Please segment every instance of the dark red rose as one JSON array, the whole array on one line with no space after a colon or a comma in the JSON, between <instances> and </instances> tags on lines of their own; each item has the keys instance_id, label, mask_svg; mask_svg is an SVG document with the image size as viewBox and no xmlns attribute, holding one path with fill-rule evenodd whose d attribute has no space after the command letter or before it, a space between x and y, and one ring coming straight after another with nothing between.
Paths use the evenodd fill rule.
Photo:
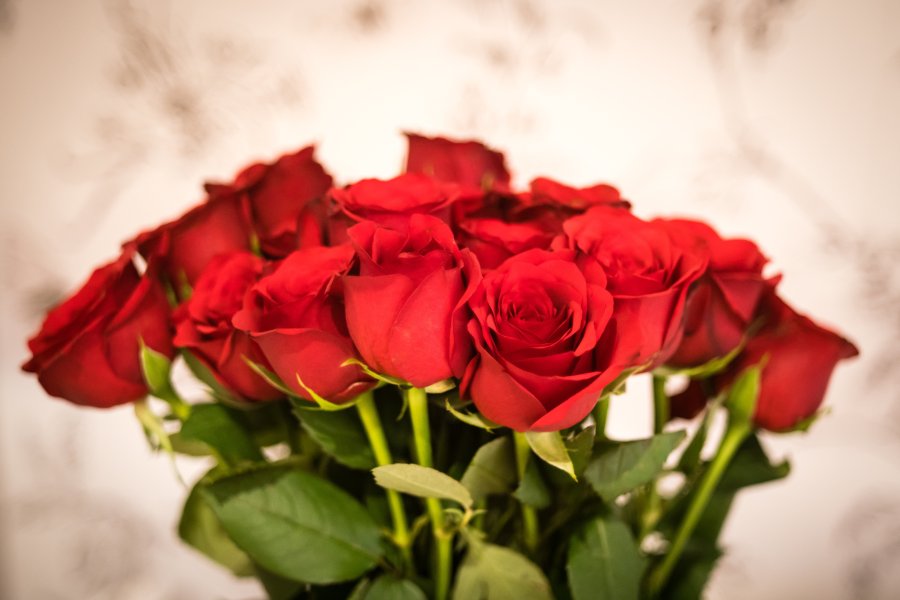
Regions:
<instances>
[{"instance_id":1,"label":"dark red rose","mask_svg":"<svg viewBox=\"0 0 900 600\"><path fill-rule=\"evenodd\" d=\"M687 244L699 239L706 246L710 256L707 271L697 282L688 297L685 309L684 336L676 351L667 361L669 365L677 367L697 366L726 355L740 344L753 318L759 301L766 289L774 286L778 279L767 280L762 273L767 260L754 243L743 239L723 239L709 226L700 222L684 220L661 221L676 238L683 236Z\"/></svg>"},{"instance_id":2,"label":"dark red rose","mask_svg":"<svg viewBox=\"0 0 900 600\"><path fill-rule=\"evenodd\" d=\"M333 189L329 195L332 205L332 215L329 222L330 240L332 244L344 243L348 240L347 229L362 221L372 221L381 225L398 230L407 226L411 215L432 215L446 222L450 222L451 206L458 196L458 188L441 183L429 177L416 174L405 174L390 180L365 179L341 189Z\"/></svg>"},{"instance_id":3,"label":"dark red rose","mask_svg":"<svg viewBox=\"0 0 900 600\"><path fill-rule=\"evenodd\" d=\"M548 249L555 235L544 230L535 223L527 222L518 223L505 221L497 218L470 218L462 221L459 225L458 238L461 246L470 249L476 256L484 269L496 268L508 258L530 249Z\"/></svg>"},{"instance_id":4,"label":"dark red rose","mask_svg":"<svg viewBox=\"0 0 900 600\"><path fill-rule=\"evenodd\" d=\"M670 397L670 419L693 419L705 409L711 397L715 396L715 377L707 380L690 379L686 388Z\"/></svg>"},{"instance_id":5,"label":"dark red rose","mask_svg":"<svg viewBox=\"0 0 900 600\"><path fill-rule=\"evenodd\" d=\"M433 216L413 214L399 231L366 221L347 231L359 257L358 271L344 277L347 322L351 337L366 363L375 371L405 380L417 387L424 387L455 375L460 377L471 354L471 344L465 330L468 313L465 304L479 278L477 261L470 251L458 249L448 226Z\"/></svg>"},{"instance_id":6,"label":"dark red rose","mask_svg":"<svg viewBox=\"0 0 900 600\"><path fill-rule=\"evenodd\" d=\"M584 214L570 218L564 224L564 233L553 245L574 249L580 252L583 260L597 261L608 277L608 289L615 299L614 317L618 331L617 363L660 365L677 347L683 335L683 321L685 301L690 287L705 271L708 260L706 249L700 243L690 247L673 239L664 223L657 221L645 222L622 208L594 207Z\"/></svg>"},{"instance_id":7,"label":"dark red rose","mask_svg":"<svg viewBox=\"0 0 900 600\"><path fill-rule=\"evenodd\" d=\"M72 296L49 312L40 330L28 343L33 356L22 368L35 374L48 394L82 405L105 408L137 400L147 393L140 366L140 339L152 349L169 357L173 356L169 318L169 307L164 291L155 277L155 265L151 265L144 277L139 274L132 261L134 250L130 246L118 259L95 270L86 283Z\"/></svg>"},{"instance_id":8,"label":"dark red rose","mask_svg":"<svg viewBox=\"0 0 900 600\"><path fill-rule=\"evenodd\" d=\"M174 312L176 334L173 341L176 347L187 349L201 361L224 387L238 396L251 401L274 400L282 395L247 365L245 358L268 367L266 360L255 342L245 333L234 328L231 322L233 315L241 308L244 296L263 271L263 260L247 251L220 255L211 260L199 278L190 298Z\"/></svg>"},{"instance_id":9,"label":"dark red rose","mask_svg":"<svg viewBox=\"0 0 900 600\"><path fill-rule=\"evenodd\" d=\"M296 395L312 400L305 386L330 402L339 403L349 400L372 387L375 383L355 365L341 366L349 358L359 358L347 332L340 279L353 263L354 251L349 245L331 247L318 247L302 249L287 256L271 274L260 279L245 297L243 308L233 318L234 326L249 333L259 345L275 373Z\"/></svg>"},{"instance_id":10,"label":"dark red rose","mask_svg":"<svg viewBox=\"0 0 900 600\"><path fill-rule=\"evenodd\" d=\"M736 374L753 365L762 363L760 392L754 419L758 426L773 431L791 429L814 414L822 404L830 377L838 362L858 355L858 349L849 341L838 334L818 325L806 317L797 313L772 292L768 292L760 309L765 324L750 340L730 368L731 374Z\"/></svg>"},{"instance_id":11,"label":"dark red rose","mask_svg":"<svg viewBox=\"0 0 900 600\"><path fill-rule=\"evenodd\" d=\"M211 259L220 254L251 249L252 229L244 196L238 192L223 192L210 195L206 202L194 208L176 220L165 224L152 231L141 233L134 242L142 256L151 261L158 262L162 270L177 292L182 295L184 284L193 285Z\"/></svg>"},{"instance_id":12,"label":"dark red rose","mask_svg":"<svg viewBox=\"0 0 900 600\"><path fill-rule=\"evenodd\" d=\"M283 155L271 164L256 163L242 170L231 185L207 184L207 191L212 195L236 193L244 195L249 209L249 214L262 251L268 256L281 257L301 247L322 245L325 208L323 197L332 184L332 178L314 158L314 147L310 146L291 154Z\"/></svg>"},{"instance_id":13,"label":"dark red rose","mask_svg":"<svg viewBox=\"0 0 900 600\"><path fill-rule=\"evenodd\" d=\"M466 195L488 190L509 191L510 181L510 174L506 167L503 154L491 149L476 141L452 140L440 137L430 138L407 132L408 148L405 172L427 175L441 181L458 184Z\"/></svg>"},{"instance_id":14,"label":"dark red rose","mask_svg":"<svg viewBox=\"0 0 900 600\"><path fill-rule=\"evenodd\" d=\"M574 251L531 250L509 259L496 269L487 273L469 302L473 315L467 328L475 343L476 355L468 366L462 386L486 418L519 431L555 431L574 425L586 417L597 402L603 389L621 373L622 367L612 362L611 348L615 345L616 332L610 321L613 311L613 298L606 289L606 278L597 264L578 265Z\"/></svg>"}]
</instances>

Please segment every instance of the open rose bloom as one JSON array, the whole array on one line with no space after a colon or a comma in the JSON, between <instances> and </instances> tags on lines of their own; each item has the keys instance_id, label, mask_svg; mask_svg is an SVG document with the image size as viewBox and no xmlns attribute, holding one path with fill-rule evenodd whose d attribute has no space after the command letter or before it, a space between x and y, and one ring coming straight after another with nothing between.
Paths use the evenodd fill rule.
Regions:
<instances>
[{"instance_id":1,"label":"open rose bloom","mask_svg":"<svg viewBox=\"0 0 900 600\"><path fill-rule=\"evenodd\" d=\"M572 185L541 176L518 188L501 153L478 143L410 134L406 170L397 177L336 184L310 146L204 187L204 200L177 219L126 239L120 257L96 269L80 289L53 309L28 345L31 355L24 366L52 396L97 409L132 404L153 449L208 457L209 471L190 490L178 530L182 540L240 576L257 577L271 598L602 599L699 598L718 557L723 510L741 488L785 477L788 465L769 462L764 436L809 428L820 416L831 376L839 362L859 354L852 342L792 308L778 288L781 277L755 242L723 235L701 220L645 217L610 184ZM626 386L646 386L654 417L652 436L636 440L612 440L605 430L609 403ZM208 390L204 397L186 397L170 377L174 362L183 363ZM664 473L681 472L677 489L656 485ZM670 398L666 392L670 376L687 383Z\"/></svg>"}]
</instances>

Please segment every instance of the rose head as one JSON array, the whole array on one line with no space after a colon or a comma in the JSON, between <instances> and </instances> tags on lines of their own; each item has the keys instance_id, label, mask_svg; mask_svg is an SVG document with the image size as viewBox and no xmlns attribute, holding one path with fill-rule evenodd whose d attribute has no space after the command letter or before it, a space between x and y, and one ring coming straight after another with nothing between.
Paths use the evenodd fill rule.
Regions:
<instances>
[{"instance_id":1,"label":"rose head","mask_svg":"<svg viewBox=\"0 0 900 600\"><path fill-rule=\"evenodd\" d=\"M418 387L424 387L462 373L471 353L471 345L465 330L468 313L465 303L480 275L477 261L469 251L459 249L448 226L436 217L413 214L399 231L371 222L363 222L347 231L358 255L358 270L344 277L347 322L351 337L366 363L375 371L405 380Z\"/></svg>"},{"instance_id":2,"label":"rose head","mask_svg":"<svg viewBox=\"0 0 900 600\"><path fill-rule=\"evenodd\" d=\"M79 291L49 312L40 330L28 343L33 356L22 368L35 374L48 394L82 405L105 408L137 400L147 393L140 365L140 340L150 348L171 358L173 354L169 321L169 307L164 291L155 277L155 265L151 265L146 275L140 276L132 261L134 248L128 248L118 259L95 270Z\"/></svg>"},{"instance_id":3,"label":"rose head","mask_svg":"<svg viewBox=\"0 0 900 600\"><path fill-rule=\"evenodd\" d=\"M408 147L405 172L410 173L417 173L429 176L441 181L458 184L466 195L475 194L483 190L509 191L510 174L506 167L503 154L491 149L476 141L459 141L439 137L433 138L407 133Z\"/></svg>"},{"instance_id":4,"label":"rose head","mask_svg":"<svg viewBox=\"0 0 900 600\"><path fill-rule=\"evenodd\" d=\"M554 246L572 248L580 253L580 260L593 261L600 265L608 279L607 288L616 301L614 317L618 331L616 362L633 365L660 364L675 350L682 336L684 306L689 288L705 271L708 259L705 249L698 244L690 247L678 243L669 233L664 223L657 221L645 222L622 208L594 207L584 214L570 218L563 225L564 235L554 241Z\"/></svg>"},{"instance_id":5,"label":"rose head","mask_svg":"<svg viewBox=\"0 0 900 600\"><path fill-rule=\"evenodd\" d=\"M358 357L347 331L339 277L350 268L355 254L349 245L331 247L315 247L298 250L286 257L271 274L261 278L244 298L243 308L233 318L234 326L248 333L259 346L275 373L298 396L311 400L309 389L330 402L339 403L349 400L372 387L375 383L355 365L341 366L348 359Z\"/></svg>"},{"instance_id":6,"label":"rose head","mask_svg":"<svg viewBox=\"0 0 900 600\"><path fill-rule=\"evenodd\" d=\"M332 184L332 178L314 158L314 147L310 146L291 154L286 154L270 164L256 163L242 170L231 185L207 184L206 189L212 194L223 194L234 193L244 197L261 249L267 256L282 257L301 247L321 245L325 215L323 197Z\"/></svg>"},{"instance_id":7,"label":"rose head","mask_svg":"<svg viewBox=\"0 0 900 600\"><path fill-rule=\"evenodd\" d=\"M211 259L220 254L250 249L252 230L247 208L241 194L223 190L219 193L211 194L206 202L192 209L176 220L165 224L151 231L141 233L134 242L142 256L149 261L158 262L172 286L181 296L185 284L193 286Z\"/></svg>"},{"instance_id":8,"label":"rose head","mask_svg":"<svg viewBox=\"0 0 900 600\"><path fill-rule=\"evenodd\" d=\"M544 230L536 224L531 222L516 223L497 218L470 218L459 222L459 232L457 236L461 246L469 249L477 256L482 269L494 269L510 257L531 249L548 249L553 239L553 234Z\"/></svg>"},{"instance_id":9,"label":"rose head","mask_svg":"<svg viewBox=\"0 0 900 600\"><path fill-rule=\"evenodd\" d=\"M752 365L761 364L761 384L754 420L759 427L774 431L791 429L814 414L822 404L830 377L839 361L857 356L859 351L851 342L836 333L818 325L806 317L797 313L772 292L768 292L761 305L764 325L748 342L728 371L734 375Z\"/></svg>"},{"instance_id":10,"label":"rose head","mask_svg":"<svg viewBox=\"0 0 900 600\"><path fill-rule=\"evenodd\" d=\"M247 251L217 256L211 260L199 278L190 298L174 312L176 331L174 346L188 350L206 366L224 387L241 398L253 401L263 401L279 398L281 394L248 366L245 359L268 366L257 344L245 333L234 328L231 322L234 314L241 308L244 295L263 271L263 260Z\"/></svg>"},{"instance_id":11,"label":"rose head","mask_svg":"<svg viewBox=\"0 0 900 600\"><path fill-rule=\"evenodd\" d=\"M663 221L673 235L700 241L708 248L709 264L706 272L697 282L687 299L684 322L684 336L676 351L668 360L668 364L677 367L697 366L727 354L739 346L751 323L760 299L765 291L777 283L777 278L767 280L763 275L763 269L767 261L754 243L743 239L723 239L711 228L703 223L685 220Z\"/></svg>"},{"instance_id":12,"label":"rose head","mask_svg":"<svg viewBox=\"0 0 900 600\"><path fill-rule=\"evenodd\" d=\"M616 333L610 322L613 311L613 298L606 289L606 278L598 266L588 263L583 269L576 261L575 251L556 251L530 250L509 259L496 269L487 273L469 302L473 313L467 328L474 341L476 354L466 371L463 387L487 419L520 431L554 431L574 425L586 417L597 401L603 389L621 373L623 369L610 361Z\"/></svg>"},{"instance_id":13,"label":"rose head","mask_svg":"<svg viewBox=\"0 0 900 600\"><path fill-rule=\"evenodd\" d=\"M401 229L407 226L411 215L432 215L446 222L450 220L451 207L459 193L455 186L443 184L432 178L417 174L405 174L389 180L365 179L344 188L330 190L329 197L332 204L332 215L329 222L330 240L332 244L347 242L347 229L362 221L370 221L395 229Z\"/></svg>"}]
</instances>

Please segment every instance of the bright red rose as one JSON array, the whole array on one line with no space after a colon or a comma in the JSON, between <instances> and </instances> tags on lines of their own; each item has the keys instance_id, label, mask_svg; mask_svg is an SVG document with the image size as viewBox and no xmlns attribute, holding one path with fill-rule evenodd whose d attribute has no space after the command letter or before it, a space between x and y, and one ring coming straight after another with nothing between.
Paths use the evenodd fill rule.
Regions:
<instances>
[{"instance_id":1,"label":"bright red rose","mask_svg":"<svg viewBox=\"0 0 900 600\"><path fill-rule=\"evenodd\" d=\"M263 259L247 252L220 255L211 260L197 281L190 298L173 313L177 332L173 341L176 347L187 349L205 365L225 388L238 396L251 401L263 401L277 399L281 394L248 366L245 358L267 367L268 365L259 347L247 334L234 328L231 322L233 315L241 308L244 296L263 271Z\"/></svg>"},{"instance_id":2,"label":"bright red rose","mask_svg":"<svg viewBox=\"0 0 900 600\"><path fill-rule=\"evenodd\" d=\"M616 207L626 209L630 208L630 203L621 197L619 190L606 184L599 184L584 188L575 188L543 177L532 180L529 192L516 195L516 202L507 208L508 219L520 222L530 222L544 230L555 234L562 233L562 223L570 217L580 214L593 207L598 206Z\"/></svg>"},{"instance_id":3,"label":"bright red rose","mask_svg":"<svg viewBox=\"0 0 900 600\"><path fill-rule=\"evenodd\" d=\"M152 349L169 357L173 355L169 318L169 307L164 291L155 277L155 265L151 265L145 277L139 274L132 261L134 250L130 246L118 259L95 270L86 283L72 296L49 312L40 330L28 343L33 356L22 368L35 374L48 394L82 405L105 408L137 400L147 393L140 366L140 339Z\"/></svg>"},{"instance_id":4,"label":"bright red rose","mask_svg":"<svg viewBox=\"0 0 900 600\"><path fill-rule=\"evenodd\" d=\"M372 221L381 225L398 230L407 226L411 215L431 215L445 222L450 222L452 204L458 196L458 188L441 183L429 177L417 174L407 174L388 180L365 179L344 188L331 190L329 197L332 203L332 215L329 221L330 240L332 244L344 243L348 240L347 229L362 221Z\"/></svg>"},{"instance_id":5,"label":"bright red rose","mask_svg":"<svg viewBox=\"0 0 900 600\"><path fill-rule=\"evenodd\" d=\"M574 249L581 253L582 260L597 261L608 277L608 289L615 299L614 317L618 331L616 354L618 363L660 365L678 346L682 338L685 301L690 287L705 271L709 259L705 247L698 243L693 246L676 242L664 222L656 221L645 222L622 208L594 207L584 214L570 218L564 224L564 235L554 241L554 246Z\"/></svg>"},{"instance_id":6,"label":"bright red rose","mask_svg":"<svg viewBox=\"0 0 900 600\"><path fill-rule=\"evenodd\" d=\"M765 324L750 340L731 366L728 372L736 374L753 365L762 363L760 392L754 419L758 426L773 431L791 429L814 414L822 404L831 374L839 361L857 356L859 351L851 342L836 333L822 327L792 309L772 292L768 292L760 309Z\"/></svg>"},{"instance_id":7,"label":"bright red rose","mask_svg":"<svg viewBox=\"0 0 900 600\"><path fill-rule=\"evenodd\" d=\"M181 295L184 284L193 285L211 259L220 254L244 250L250 250L252 231L248 210L242 194L233 192L212 194L206 202L197 206L176 220L165 224L151 231L141 233L134 241L141 255L149 261L158 262L162 270L177 292Z\"/></svg>"},{"instance_id":8,"label":"bright red rose","mask_svg":"<svg viewBox=\"0 0 900 600\"><path fill-rule=\"evenodd\" d=\"M363 222L347 231L359 258L358 271L344 277L347 322L351 337L366 363L375 371L405 380L418 387L424 387L455 375L460 377L471 354L471 344L465 329L468 316L466 302L480 276L476 258L468 251L458 249L449 226L433 216L413 214L399 231L370 222Z\"/></svg>"},{"instance_id":9,"label":"bright red rose","mask_svg":"<svg viewBox=\"0 0 900 600\"><path fill-rule=\"evenodd\" d=\"M461 221L458 227L459 231L457 236L461 246L469 249L476 255L482 268L487 269L496 268L507 259L530 249L548 249L555 235L544 230L535 223L527 222L518 223L505 221L497 218L471 218Z\"/></svg>"},{"instance_id":10,"label":"bright red rose","mask_svg":"<svg viewBox=\"0 0 900 600\"><path fill-rule=\"evenodd\" d=\"M706 247L709 254L709 264L706 272L698 281L688 297L685 309L684 336L674 354L668 358L667 364L677 367L697 366L726 355L740 344L752 320L764 291L777 283L777 278L767 280L762 273L767 260L754 243L744 239L723 239L709 226L701 222L685 220L667 220L662 222L674 237L683 239L689 246L699 239Z\"/></svg>"},{"instance_id":11,"label":"bright red rose","mask_svg":"<svg viewBox=\"0 0 900 600\"><path fill-rule=\"evenodd\" d=\"M556 251L531 250L509 259L496 269L487 273L469 302L473 315L467 328L474 341L476 355L468 366L462 386L486 418L519 431L554 431L574 425L586 417L597 402L603 389L621 373L622 367L612 362L611 348L615 345L616 330L611 324L614 300L606 288L606 277L596 264L578 265L575 252L564 250Z\"/></svg>"},{"instance_id":12,"label":"bright red rose","mask_svg":"<svg viewBox=\"0 0 900 600\"><path fill-rule=\"evenodd\" d=\"M506 167L503 154L491 149L476 141L452 140L440 137L430 138L407 132L408 150L405 171L429 176L441 181L458 184L467 195L487 190L509 191L510 181L510 174Z\"/></svg>"},{"instance_id":13,"label":"bright red rose","mask_svg":"<svg viewBox=\"0 0 900 600\"><path fill-rule=\"evenodd\" d=\"M314 147L310 146L291 154L283 155L271 164L256 163L242 170L231 185L207 184L206 189L212 195L235 193L245 196L255 232L258 237L261 249L267 256L282 257L301 247L316 246L322 243L325 208L323 197L332 184L332 178L314 158Z\"/></svg>"},{"instance_id":14,"label":"bright red rose","mask_svg":"<svg viewBox=\"0 0 900 600\"><path fill-rule=\"evenodd\" d=\"M372 387L375 383L355 365L341 366L349 358L359 358L347 332L340 278L351 266L354 256L353 249L348 245L331 247L318 247L299 250L286 257L271 274L260 279L245 297L243 308L232 319L236 327L249 333L259 345L275 373L297 395L311 400L307 387L330 402L339 403L349 400Z\"/></svg>"}]
</instances>

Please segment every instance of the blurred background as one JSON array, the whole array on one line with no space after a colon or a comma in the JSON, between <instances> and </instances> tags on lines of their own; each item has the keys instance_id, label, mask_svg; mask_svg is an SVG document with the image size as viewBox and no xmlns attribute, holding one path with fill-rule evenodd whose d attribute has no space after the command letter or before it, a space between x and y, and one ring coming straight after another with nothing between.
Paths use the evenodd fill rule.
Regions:
<instances>
[{"instance_id":1,"label":"blurred background","mask_svg":"<svg viewBox=\"0 0 900 600\"><path fill-rule=\"evenodd\" d=\"M556 0L392 0L272 1L0 0L0 275L0 597L11 599L246 599L263 597L254 583L235 579L179 542L174 529L185 493L165 456L151 454L129 407L105 411L78 408L45 396L35 380L19 372L27 337L35 330L45 309L82 281L94 266L116 255L121 240L182 212L200 199L203 179L228 179L244 164L318 141L320 159L341 183L365 176L391 177L403 164L403 130L481 139L504 151L519 185L542 173L579 186L604 180L619 186L640 216L681 214L705 218L726 234L755 238L783 274L782 293L801 310L839 328L858 343L863 357L838 369L829 392L830 413L807 434L767 437L770 452L793 460L790 478L741 493L723 536L728 550L709 587L709 599L889 599L900 589L900 58L900 3L895 0L646 0L627 2ZM648 390L639 381L613 405L612 432L624 438L643 435L649 427ZM177 467L188 483L203 471L204 464L180 459Z\"/></svg>"}]
</instances>

